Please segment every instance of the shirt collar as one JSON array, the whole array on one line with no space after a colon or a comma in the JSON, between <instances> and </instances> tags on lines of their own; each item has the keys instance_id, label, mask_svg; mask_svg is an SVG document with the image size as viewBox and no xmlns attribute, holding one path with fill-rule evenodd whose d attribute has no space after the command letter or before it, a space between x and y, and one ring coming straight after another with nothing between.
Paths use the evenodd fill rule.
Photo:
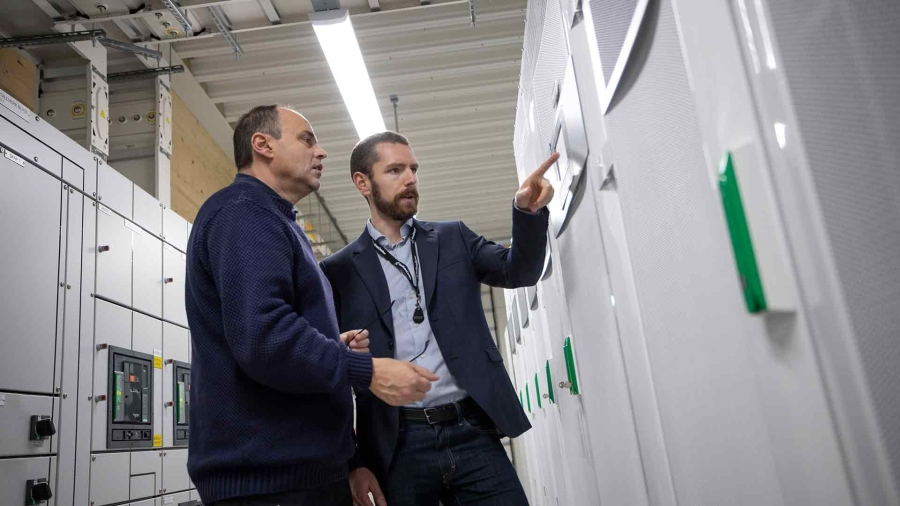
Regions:
<instances>
[{"instance_id":1,"label":"shirt collar","mask_svg":"<svg viewBox=\"0 0 900 506\"><path fill-rule=\"evenodd\" d=\"M413 229L414 219L410 217L401 227L400 233L401 235L401 241L396 245L391 245L387 237L376 229L370 218L366 225L367 230L373 241L386 248L391 250L403 245L409 237Z\"/></svg>"},{"instance_id":2,"label":"shirt collar","mask_svg":"<svg viewBox=\"0 0 900 506\"><path fill-rule=\"evenodd\" d=\"M280 211L287 217L292 220L296 220L297 211L292 203L282 197L264 182L257 178L248 174L238 172L235 178L235 183L248 183L262 189Z\"/></svg>"}]
</instances>

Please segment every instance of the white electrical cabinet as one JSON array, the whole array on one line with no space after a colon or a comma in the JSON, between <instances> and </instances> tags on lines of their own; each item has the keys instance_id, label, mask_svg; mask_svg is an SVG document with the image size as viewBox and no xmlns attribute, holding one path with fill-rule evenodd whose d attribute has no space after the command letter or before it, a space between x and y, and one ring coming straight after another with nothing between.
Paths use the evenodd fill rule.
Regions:
<instances>
[{"instance_id":1,"label":"white electrical cabinet","mask_svg":"<svg viewBox=\"0 0 900 506\"><path fill-rule=\"evenodd\" d=\"M6 335L22 343L14 352L0 354L0 390L5 389L28 392L54 393L54 381L58 298L65 288L64 278L60 271L60 230L66 226L61 221L63 194L63 183L14 152L12 146L3 146L0 156L0 169L4 178L4 184L0 186L0 234L4 238L0 243L0 253L4 260L0 265L0 282L7 294L0 308L0 316ZM60 169L62 159L57 155L53 163Z\"/></svg>"},{"instance_id":2,"label":"white electrical cabinet","mask_svg":"<svg viewBox=\"0 0 900 506\"><path fill-rule=\"evenodd\" d=\"M0 504L44 504L56 506L153 505L171 504L174 496L166 494L165 471L170 492L178 492L179 504L197 500L186 470L190 373L190 341L184 307L184 266L189 224L157 201L111 167L99 153L91 152L0 90L0 171L5 181L0 187L0 256L0 284L6 289L0 312L7 349L0 352ZM105 81L98 75L92 104L82 104L101 120L91 121L93 145L108 145ZM162 240L167 232L179 250ZM182 401L169 408L169 417L164 402ZM165 284L165 273L179 281ZM163 358L169 356L175 360L166 368ZM164 251L175 252L164 261Z\"/></svg>"},{"instance_id":3,"label":"white electrical cabinet","mask_svg":"<svg viewBox=\"0 0 900 506\"><path fill-rule=\"evenodd\" d=\"M677 0L620 2L528 1L514 146L520 181L555 148L564 155L548 176L556 190L549 243L551 268L536 287L506 292L512 374L534 428L521 437L525 455L515 454L531 504L899 504L900 448L895 414L900 404L896 332L900 328L898 172L896 168L900 105L881 92L895 85L900 58L884 41L897 41L899 7L864 7L848 2L732 1L716 4ZM584 146L570 134L583 125ZM579 176L575 184L566 183L567 173Z\"/></svg>"}]
</instances>

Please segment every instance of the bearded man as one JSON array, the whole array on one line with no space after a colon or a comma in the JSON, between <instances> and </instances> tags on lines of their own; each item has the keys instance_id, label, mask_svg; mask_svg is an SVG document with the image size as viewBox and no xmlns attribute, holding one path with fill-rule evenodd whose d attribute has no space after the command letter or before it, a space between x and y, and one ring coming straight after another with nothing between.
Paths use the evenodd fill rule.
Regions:
<instances>
[{"instance_id":1,"label":"bearded man","mask_svg":"<svg viewBox=\"0 0 900 506\"><path fill-rule=\"evenodd\" d=\"M394 408L365 389L356 388L357 447L350 464L354 504L371 506L370 492L379 506L434 506L438 504L527 505L525 493L500 441L503 436L516 437L530 428L488 326L481 301L481 283L504 288L528 287L537 283L544 261L549 210L545 209L554 193L544 174L557 158L555 154L527 178L515 195L513 206L512 248L503 247L474 233L462 221L434 222L417 220L419 165L406 137L393 132L382 132L358 142L351 155L351 178L370 209L370 217L360 237L322 262L322 268L331 283L340 330L369 329L371 355L411 362L439 376L422 400Z\"/></svg>"}]
</instances>

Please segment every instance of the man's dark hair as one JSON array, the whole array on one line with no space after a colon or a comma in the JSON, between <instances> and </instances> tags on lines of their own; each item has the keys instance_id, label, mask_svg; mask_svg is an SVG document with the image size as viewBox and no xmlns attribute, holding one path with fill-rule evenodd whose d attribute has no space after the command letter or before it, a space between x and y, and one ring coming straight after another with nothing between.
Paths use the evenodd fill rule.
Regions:
<instances>
[{"instance_id":1,"label":"man's dark hair","mask_svg":"<svg viewBox=\"0 0 900 506\"><path fill-rule=\"evenodd\" d=\"M244 169L253 164L253 148L251 142L252 136L257 132L270 135L279 140L282 135L278 108L288 106L272 105L264 105L255 107L240 117L234 131L233 140L235 163L238 170Z\"/></svg>"},{"instance_id":2,"label":"man's dark hair","mask_svg":"<svg viewBox=\"0 0 900 506\"><path fill-rule=\"evenodd\" d=\"M358 142L352 151L350 159L351 175L351 179L354 173L360 172L371 178L372 174L372 167L378 162L377 145L384 143L398 144L409 146L409 143L406 137L398 133L391 131L386 131L371 135Z\"/></svg>"}]
</instances>

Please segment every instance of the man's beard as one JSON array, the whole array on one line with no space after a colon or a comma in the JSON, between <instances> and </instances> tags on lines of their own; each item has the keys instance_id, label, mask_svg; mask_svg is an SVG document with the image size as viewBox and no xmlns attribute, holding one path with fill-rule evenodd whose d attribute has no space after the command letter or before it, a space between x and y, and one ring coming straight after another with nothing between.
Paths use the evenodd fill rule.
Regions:
<instances>
[{"instance_id":1,"label":"man's beard","mask_svg":"<svg viewBox=\"0 0 900 506\"><path fill-rule=\"evenodd\" d=\"M404 222L416 214L419 197L417 190L407 190L396 195L392 201L383 199L378 186L373 179L372 184L372 193L376 209L383 214L392 219L397 221ZM405 206L400 200L407 197L413 197L415 202L411 209Z\"/></svg>"}]
</instances>

